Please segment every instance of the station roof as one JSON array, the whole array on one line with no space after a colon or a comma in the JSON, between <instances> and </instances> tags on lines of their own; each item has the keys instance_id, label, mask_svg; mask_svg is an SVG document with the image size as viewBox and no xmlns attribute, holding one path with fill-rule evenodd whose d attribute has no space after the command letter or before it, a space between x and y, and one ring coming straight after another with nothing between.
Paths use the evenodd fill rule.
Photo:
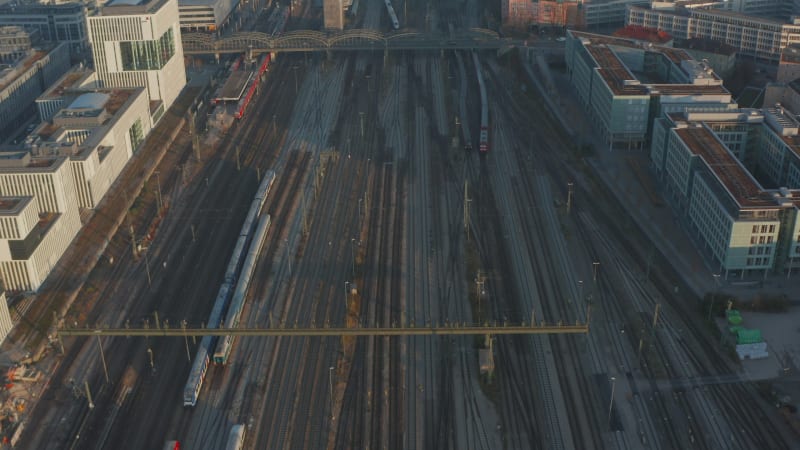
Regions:
<instances>
[{"instance_id":1,"label":"station roof","mask_svg":"<svg viewBox=\"0 0 800 450\"><path fill-rule=\"evenodd\" d=\"M253 73L250 71L234 71L229 77L221 88L218 100L227 101L238 101L242 96Z\"/></svg>"}]
</instances>

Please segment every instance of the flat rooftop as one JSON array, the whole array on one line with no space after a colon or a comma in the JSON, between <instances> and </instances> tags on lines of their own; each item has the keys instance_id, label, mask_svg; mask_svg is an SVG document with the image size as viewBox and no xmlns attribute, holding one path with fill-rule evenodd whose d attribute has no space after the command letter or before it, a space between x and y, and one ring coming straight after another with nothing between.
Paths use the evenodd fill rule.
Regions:
<instances>
[{"instance_id":1,"label":"flat rooftop","mask_svg":"<svg viewBox=\"0 0 800 450\"><path fill-rule=\"evenodd\" d=\"M0 215L4 215L15 214L31 201L33 197L29 197L0 197Z\"/></svg>"},{"instance_id":2,"label":"flat rooftop","mask_svg":"<svg viewBox=\"0 0 800 450\"><path fill-rule=\"evenodd\" d=\"M7 70L14 70L16 73L12 76L0 82L0 91L5 89L22 75L28 71L36 62L42 59L55 47L44 49L36 50L30 55ZM0 76L3 74L1 71Z\"/></svg>"},{"instance_id":3,"label":"flat rooftop","mask_svg":"<svg viewBox=\"0 0 800 450\"><path fill-rule=\"evenodd\" d=\"M252 71L245 71L240 71L232 72L221 89L218 99L225 101L238 101L243 94L252 75Z\"/></svg>"},{"instance_id":4,"label":"flat rooftop","mask_svg":"<svg viewBox=\"0 0 800 450\"><path fill-rule=\"evenodd\" d=\"M110 0L104 4L102 8L95 9L93 13L89 13L91 17L101 17L107 14L108 16L127 15L150 14L157 12L168 0L143 0L139 1L133 0Z\"/></svg>"},{"instance_id":5,"label":"flat rooftop","mask_svg":"<svg viewBox=\"0 0 800 450\"><path fill-rule=\"evenodd\" d=\"M716 177L741 208L757 208L772 209L778 207L774 198L759 185L742 165L715 136L712 131L704 127L675 128L676 133L685 143L692 153L702 158Z\"/></svg>"},{"instance_id":6,"label":"flat rooftop","mask_svg":"<svg viewBox=\"0 0 800 450\"><path fill-rule=\"evenodd\" d=\"M62 97L67 90L78 88L81 81L91 75L93 71L86 69L72 69L64 75L45 91L39 98L48 99L54 99Z\"/></svg>"}]
</instances>

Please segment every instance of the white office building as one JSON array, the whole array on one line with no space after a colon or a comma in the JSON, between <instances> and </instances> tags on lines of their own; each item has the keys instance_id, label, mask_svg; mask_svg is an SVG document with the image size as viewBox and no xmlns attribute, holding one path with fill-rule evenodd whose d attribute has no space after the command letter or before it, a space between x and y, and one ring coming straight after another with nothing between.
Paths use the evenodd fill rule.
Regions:
<instances>
[{"instance_id":1,"label":"white office building","mask_svg":"<svg viewBox=\"0 0 800 450\"><path fill-rule=\"evenodd\" d=\"M35 156L69 156L77 194L78 206L91 209L95 208L133 155L137 151L152 127L149 111L149 100L143 88L85 89L80 85L91 77L91 72L79 69L68 73L36 100L45 121L26 139L25 148ZM61 105L56 112L49 113L56 105Z\"/></svg>"},{"instance_id":2,"label":"white office building","mask_svg":"<svg viewBox=\"0 0 800 450\"><path fill-rule=\"evenodd\" d=\"M777 109L761 110L734 110L726 112L675 112L666 114L654 122L651 155L651 161L664 190L665 196L676 212L684 220L695 243L710 262L713 269L726 277L730 275L742 276L766 274L771 271L797 271L800 260L800 184L800 166L798 130L797 122ZM756 166L763 175L767 187L750 173Z\"/></svg>"},{"instance_id":3,"label":"white office building","mask_svg":"<svg viewBox=\"0 0 800 450\"><path fill-rule=\"evenodd\" d=\"M110 0L88 17L89 40L91 45L99 87L145 87L151 102L151 112L154 124L172 104L186 84L186 78L181 41L177 0Z\"/></svg>"},{"instance_id":4,"label":"white office building","mask_svg":"<svg viewBox=\"0 0 800 450\"><path fill-rule=\"evenodd\" d=\"M5 289L11 291L36 291L46 278L76 235L81 226L77 204L77 196L70 165L67 157L32 158L29 152L0 153L0 271Z\"/></svg>"}]
</instances>

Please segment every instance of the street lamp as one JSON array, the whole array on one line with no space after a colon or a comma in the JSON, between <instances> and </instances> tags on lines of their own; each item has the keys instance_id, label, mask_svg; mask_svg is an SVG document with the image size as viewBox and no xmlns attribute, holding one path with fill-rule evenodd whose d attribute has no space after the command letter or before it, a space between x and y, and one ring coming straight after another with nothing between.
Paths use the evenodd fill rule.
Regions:
<instances>
[{"instance_id":1,"label":"street lamp","mask_svg":"<svg viewBox=\"0 0 800 450\"><path fill-rule=\"evenodd\" d=\"M579 289L579 302L583 301L583 281L581 280L578 281Z\"/></svg>"},{"instance_id":2,"label":"street lamp","mask_svg":"<svg viewBox=\"0 0 800 450\"><path fill-rule=\"evenodd\" d=\"M614 397L615 389L615 385L616 379L613 375L610 379L611 383L611 392L609 408L608 416L608 420L609 428L611 427L611 416L613 408Z\"/></svg>"},{"instance_id":3,"label":"street lamp","mask_svg":"<svg viewBox=\"0 0 800 450\"><path fill-rule=\"evenodd\" d=\"M714 286L714 290L712 292L711 302L709 307L708 316L707 320L710 322L713 308L715 301L715 297L717 289L718 289L719 281L720 274L712 274L713 277L715 282Z\"/></svg>"},{"instance_id":4,"label":"street lamp","mask_svg":"<svg viewBox=\"0 0 800 450\"><path fill-rule=\"evenodd\" d=\"M330 408L331 420L335 420L334 407L333 395L334 395L333 389L332 378L332 373L335 367L331 366L329 368L329 381L330 403Z\"/></svg>"},{"instance_id":5,"label":"street lamp","mask_svg":"<svg viewBox=\"0 0 800 450\"><path fill-rule=\"evenodd\" d=\"M155 173L157 181L157 203L158 211L160 212L162 208L162 198L160 182L160 171L156 171L153 173Z\"/></svg>"},{"instance_id":6,"label":"street lamp","mask_svg":"<svg viewBox=\"0 0 800 450\"><path fill-rule=\"evenodd\" d=\"M593 273L593 282L595 282L596 284L597 279L597 275L600 263L598 262L600 261L594 261L593 263L592 261Z\"/></svg>"},{"instance_id":7,"label":"street lamp","mask_svg":"<svg viewBox=\"0 0 800 450\"><path fill-rule=\"evenodd\" d=\"M355 259L356 257L354 248L355 244L355 238L351 238L351 245L352 265L352 275L355 276Z\"/></svg>"}]
</instances>

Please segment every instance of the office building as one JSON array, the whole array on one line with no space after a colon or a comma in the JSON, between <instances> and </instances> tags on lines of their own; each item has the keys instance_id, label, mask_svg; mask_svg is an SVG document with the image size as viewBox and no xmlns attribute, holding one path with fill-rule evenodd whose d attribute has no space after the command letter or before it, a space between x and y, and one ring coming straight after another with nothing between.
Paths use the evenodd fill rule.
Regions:
<instances>
[{"instance_id":1,"label":"office building","mask_svg":"<svg viewBox=\"0 0 800 450\"><path fill-rule=\"evenodd\" d=\"M209 31L213 32L221 29L228 21L232 14L239 4L239 0L179 0L178 4L179 12L179 19L181 29L187 31Z\"/></svg>"},{"instance_id":2,"label":"office building","mask_svg":"<svg viewBox=\"0 0 800 450\"><path fill-rule=\"evenodd\" d=\"M674 36L676 40L687 40L693 38L703 38L723 42L734 48L739 54L753 57L772 62L778 62L783 49L791 44L800 42L800 18L793 19L789 22L747 15L740 13L717 9L690 8L688 4L659 3L655 2L648 6L628 6L626 24L642 26L665 31Z\"/></svg>"},{"instance_id":3,"label":"office building","mask_svg":"<svg viewBox=\"0 0 800 450\"><path fill-rule=\"evenodd\" d=\"M177 0L111 0L88 17L89 39L91 43L98 87L145 87L151 103L151 114L154 124L172 104L185 86L186 82L178 14Z\"/></svg>"},{"instance_id":4,"label":"office building","mask_svg":"<svg viewBox=\"0 0 800 450\"><path fill-rule=\"evenodd\" d=\"M565 53L568 76L589 116L602 134L609 146L619 145L628 148L642 148L648 140L652 119L666 112L681 111L690 108L709 110L726 110L734 107L730 94L722 85L722 81L706 63L694 60L684 50L658 46L646 42L586 33L570 30L567 34Z\"/></svg>"},{"instance_id":5,"label":"office building","mask_svg":"<svg viewBox=\"0 0 800 450\"><path fill-rule=\"evenodd\" d=\"M0 226L0 274L6 291L36 291L58 261L81 227L75 187L68 158L60 156L41 158L34 158L26 151L0 153Z\"/></svg>"},{"instance_id":6,"label":"office building","mask_svg":"<svg viewBox=\"0 0 800 450\"><path fill-rule=\"evenodd\" d=\"M49 45L47 47L32 49L24 53L24 56L8 67L0 69L0 123L3 127L0 137L6 137L17 132L20 124L28 118L24 114L32 111L35 98L60 77L69 69L69 49L67 44Z\"/></svg>"},{"instance_id":7,"label":"office building","mask_svg":"<svg viewBox=\"0 0 800 450\"><path fill-rule=\"evenodd\" d=\"M797 121L778 107L762 110L733 110L725 112L675 112L665 114L654 122L651 157L655 173L661 182L668 201L687 226L690 235L713 269L726 277L731 275L745 277L777 271L795 270L800 258L800 221L798 217L800 202L800 143ZM760 173L761 182L752 175L753 171Z\"/></svg>"},{"instance_id":8,"label":"office building","mask_svg":"<svg viewBox=\"0 0 800 450\"><path fill-rule=\"evenodd\" d=\"M53 156L69 156L79 207L92 209L101 200L129 160L139 148L152 127L148 98L143 88L84 89L80 85L90 78L91 72L81 69L77 69L67 74L37 100L40 108L49 111L62 104L55 113L45 114L46 120L25 140L25 147L34 157Z\"/></svg>"},{"instance_id":9,"label":"office building","mask_svg":"<svg viewBox=\"0 0 800 450\"><path fill-rule=\"evenodd\" d=\"M35 32L44 41L54 43L66 43L73 56L81 56L88 48L88 41L86 27L87 10L83 3L75 2L60 4L51 4L39 3L22 4L18 2L10 2L0 5L0 26L19 26L30 32Z\"/></svg>"}]
</instances>

